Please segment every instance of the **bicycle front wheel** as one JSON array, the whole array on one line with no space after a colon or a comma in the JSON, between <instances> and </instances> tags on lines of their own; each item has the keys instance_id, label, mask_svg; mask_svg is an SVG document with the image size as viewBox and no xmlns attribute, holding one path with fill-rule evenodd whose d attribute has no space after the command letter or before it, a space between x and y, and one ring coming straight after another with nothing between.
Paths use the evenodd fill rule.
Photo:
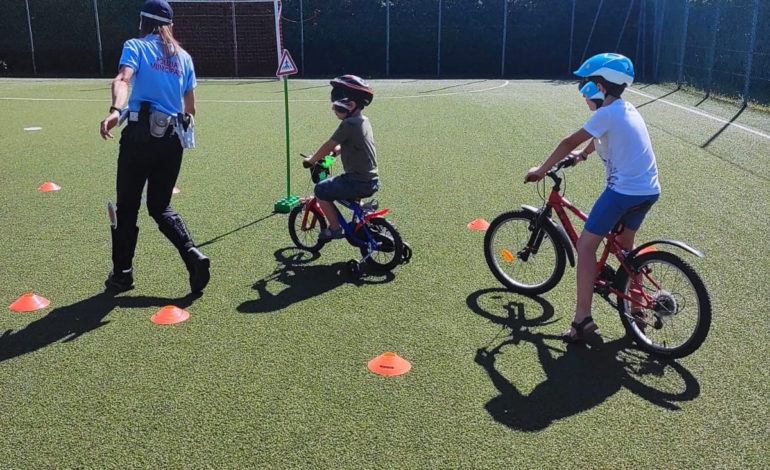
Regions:
<instances>
[{"instance_id":1,"label":"bicycle front wheel","mask_svg":"<svg viewBox=\"0 0 770 470\"><path fill-rule=\"evenodd\" d=\"M302 204L293 208L289 215L288 222L288 226L290 237L297 247L308 251L315 252L319 251L323 247L324 242L318 240L318 234L328 226L324 217L315 207L306 208L306 204Z\"/></svg>"},{"instance_id":2,"label":"bicycle front wheel","mask_svg":"<svg viewBox=\"0 0 770 470\"><path fill-rule=\"evenodd\" d=\"M536 227L536 215L524 210L517 210L501 214L491 222L484 239L484 252L487 263L494 276L505 286L512 291L526 295L537 295L549 291L558 284L564 274L565 266L565 247L551 223Z\"/></svg>"},{"instance_id":3,"label":"bicycle front wheel","mask_svg":"<svg viewBox=\"0 0 770 470\"><path fill-rule=\"evenodd\" d=\"M681 358L694 352L705 340L709 330L711 321L711 304L705 284L695 270L686 262L674 254L661 251L654 251L636 257L633 262L640 274L632 277L624 271L619 272L618 287L622 293L638 301L618 299L618 307L622 323L627 331L641 348L651 353L670 358ZM650 300L640 300L644 296ZM643 308L640 303L647 304Z\"/></svg>"}]
</instances>

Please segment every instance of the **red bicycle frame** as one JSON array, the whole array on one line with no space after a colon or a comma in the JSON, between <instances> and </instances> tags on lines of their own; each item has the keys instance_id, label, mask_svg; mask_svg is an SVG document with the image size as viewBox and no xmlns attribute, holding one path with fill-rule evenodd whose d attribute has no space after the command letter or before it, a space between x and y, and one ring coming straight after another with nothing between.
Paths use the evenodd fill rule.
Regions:
<instances>
[{"instance_id":1,"label":"red bicycle frame","mask_svg":"<svg viewBox=\"0 0 770 470\"><path fill-rule=\"evenodd\" d=\"M609 301L608 295L611 293L617 296L618 300L623 299L645 309L650 308L654 302L652 297L648 295L640 282L640 274L659 290L661 286L646 271L638 272L634 269L630 268L626 262L626 255L621 245L617 240L617 236L622 232L622 227L619 222L605 237L604 243L605 245L597 264L595 291L601 294ZM584 222L589 217L560 194L558 184L553 188L545 205L554 210L567 234L572 245L577 248L578 235L566 212L567 209ZM629 296L617 290L612 283L612 279L606 279L602 276L610 253L614 255L622 268L627 272L632 283ZM648 250L654 250L654 248L649 248L639 252L641 254Z\"/></svg>"}]
</instances>

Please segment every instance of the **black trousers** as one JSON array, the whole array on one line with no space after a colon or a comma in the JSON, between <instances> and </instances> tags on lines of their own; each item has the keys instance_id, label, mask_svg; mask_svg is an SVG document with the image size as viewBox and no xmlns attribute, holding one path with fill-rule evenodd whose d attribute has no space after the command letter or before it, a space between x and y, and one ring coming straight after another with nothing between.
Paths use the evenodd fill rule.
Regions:
<instances>
[{"instance_id":1,"label":"black trousers","mask_svg":"<svg viewBox=\"0 0 770 470\"><path fill-rule=\"evenodd\" d=\"M121 136L117 170L117 228L113 230L112 250L113 268L116 272L131 269L138 235L137 219L140 206L143 188L147 183L147 207L149 214L156 222L160 231L165 235L178 250L183 259L188 249L195 245L182 217L174 211L170 204L173 190L181 167L183 150L177 136L167 133L164 138L145 137L138 139L134 138L137 124L129 123Z\"/></svg>"}]
</instances>

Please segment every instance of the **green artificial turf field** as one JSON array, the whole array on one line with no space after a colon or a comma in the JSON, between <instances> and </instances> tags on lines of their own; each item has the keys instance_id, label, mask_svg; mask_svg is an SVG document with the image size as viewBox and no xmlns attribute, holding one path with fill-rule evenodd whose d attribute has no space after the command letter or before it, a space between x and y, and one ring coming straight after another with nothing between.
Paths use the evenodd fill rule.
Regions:
<instances>
[{"instance_id":1,"label":"green artificial turf field","mask_svg":"<svg viewBox=\"0 0 770 470\"><path fill-rule=\"evenodd\" d=\"M197 89L196 148L186 152L173 203L212 262L212 281L201 298L189 297L185 266L142 207L135 263L136 290L114 297L99 293L110 266L110 239L105 203L114 196L117 141L101 141L97 129L109 106L109 80L1 80L0 87L0 323L0 468L755 468L767 466L770 432L767 311L770 246L766 227L770 205L770 119L767 114L656 86L636 85L625 94L647 121L658 161L663 192L636 239L677 238L705 252L705 260L678 252L700 272L709 289L713 306L712 328L702 348L677 362L662 362L626 345L616 312L597 297L593 314L607 342L601 350L565 346L553 336L568 327L574 309L574 268L549 294L535 300L504 291L487 268L482 251L483 233L467 229L468 222L541 201L534 186L521 184L527 169L540 163L564 136L579 128L590 114L573 82L481 80L373 80L376 96L366 113L373 122L382 186L376 198L414 250L413 260L387 275L371 275L356 283L345 273L345 263L359 252L342 241L327 245L315 258L291 247L285 215L271 213L275 202L286 195L283 85L275 80L202 81ZM313 190L296 154L313 152L338 125L329 108L326 80L290 80L292 190L302 196ZM604 186L604 170L598 157L567 171L566 198L587 211ZM366 362L388 350L412 362L410 373L384 378L367 371ZM155 326L149 317L169 303L187 309L191 319L174 326ZM30 291L51 300L48 309L18 314L6 306ZM61 191L42 193L35 189L47 180L60 184ZM492 361L476 355L480 347L496 353Z\"/></svg>"}]
</instances>

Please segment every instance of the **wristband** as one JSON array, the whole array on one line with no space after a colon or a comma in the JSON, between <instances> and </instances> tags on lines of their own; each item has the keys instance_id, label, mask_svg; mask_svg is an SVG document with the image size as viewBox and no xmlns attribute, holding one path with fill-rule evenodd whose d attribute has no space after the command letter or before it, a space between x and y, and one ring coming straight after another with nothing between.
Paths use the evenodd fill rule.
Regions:
<instances>
[{"instance_id":1,"label":"wristband","mask_svg":"<svg viewBox=\"0 0 770 470\"><path fill-rule=\"evenodd\" d=\"M118 108L114 106L110 106L109 111L109 113L112 113L113 111L117 111L119 114L122 113L122 109Z\"/></svg>"}]
</instances>

